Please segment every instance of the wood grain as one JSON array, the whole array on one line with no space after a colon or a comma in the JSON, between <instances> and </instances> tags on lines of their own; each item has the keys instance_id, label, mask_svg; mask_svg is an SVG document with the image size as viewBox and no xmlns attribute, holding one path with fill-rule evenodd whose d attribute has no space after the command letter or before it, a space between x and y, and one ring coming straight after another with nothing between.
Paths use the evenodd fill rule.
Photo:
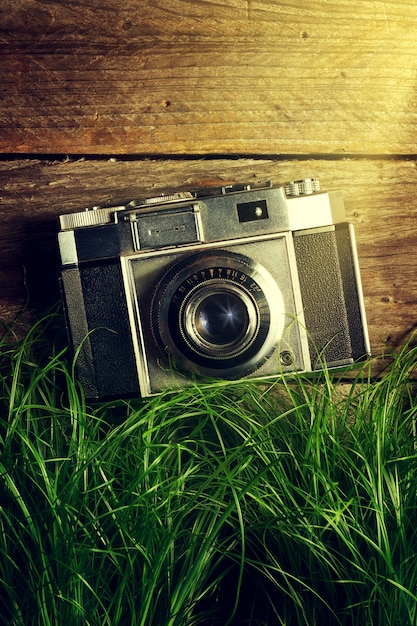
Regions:
<instances>
[{"instance_id":1,"label":"wood grain","mask_svg":"<svg viewBox=\"0 0 417 626\"><path fill-rule=\"evenodd\" d=\"M398 345L417 323L417 278L415 268L415 256L417 247L416 210L417 166L414 160L351 159L337 160L316 159L296 160L246 159L144 160L77 160L49 161L32 159L0 162L0 249L0 318L5 322L11 322L29 297L22 328L45 312L59 298L57 285L59 266L56 241L58 215L98 204L105 205L140 197L210 185L270 179L277 182L313 176L320 178L323 189L342 189L348 220L354 222L373 354L381 354L391 346Z\"/></svg>"},{"instance_id":2,"label":"wood grain","mask_svg":"<svg viewBox=\"0 0 417 626\"><path fill-rule=\"evenodd\" d=\"M3 154L215 155L416 154L417 101L416 88L417 50L417 3L413 0L382 1L340 0L205 0L75 0L66 3L56 0L2 0L0 15L0 150Z\"/></svg>"},{"instance_id":3,"label":"wood grain","mask_svg":"<svg viewBox=\"0 0 417 626\"><path fill-rule=\"evenodd\" d=\"M57 216L61 213L189 187L270 178L276 182L312 176L320 177L324 189L343 189L348 218L355 226L373 353L380 354L399 343L416 326L417 286L414 257L417 244L416 226L417 150L417 2L413 0L140 0L1 0L0 9L0 174L0 319L9 324L25 306L21 322L22 332L58 299Z\"/></svg>"}]
</instances>

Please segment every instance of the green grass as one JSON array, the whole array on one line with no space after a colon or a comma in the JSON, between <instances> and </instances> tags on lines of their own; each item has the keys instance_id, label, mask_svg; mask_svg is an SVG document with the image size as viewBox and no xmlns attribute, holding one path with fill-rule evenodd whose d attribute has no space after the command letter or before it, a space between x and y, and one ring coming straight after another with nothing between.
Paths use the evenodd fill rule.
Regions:
<instances>
[{"instance_id":1,"label":"green grass","mask_svg":"<svg viewBox=\"0 0 417 626\"><path fill-rule=\"evenodd\" d=\"M368 380L365 366L350 386L342 385L326 371L313 381L300 376L261 383L216 384L208 388L192 387L174 395L164 394L150 400L87 405L66 352L51 344L53 316L35 325L23 340L13 339L13 328L4 333L0 361L0 623L16 626L41 625L145 626L242 625L346 626L417 625L417 500L416 401L412 376L416 367L417 349L409 342L393 360L382 379Z\"/></svg>"}]
</instances>

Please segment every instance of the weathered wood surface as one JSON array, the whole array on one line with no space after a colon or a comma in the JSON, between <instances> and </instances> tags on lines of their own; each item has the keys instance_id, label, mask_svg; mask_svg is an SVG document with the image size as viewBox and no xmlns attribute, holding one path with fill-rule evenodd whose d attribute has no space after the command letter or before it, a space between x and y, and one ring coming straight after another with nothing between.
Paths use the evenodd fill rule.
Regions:
<instances>
[{"instance_id":1,"label":"weathered wood surface","mask_svg":"<svg viewBox=\"0 0 417 626\"><path fill-rule=\"evenodd\" d=\"M414 160L349 159L335 160L198 159L194 160L114 160L66 160L62 161L22 160L0 163L1 206L0 211L0 318L9 323L24 305L29 290L29 305L23 321L37 319L58 297L57 281L59 264L56 244L57 216L61 213L79 210L89 206L128 200L136 197L151 196L171 190L193 188L197 186L269 179L279 182L311 176L318 176L324 189L343 189L348 220L355 225L372 349L375 354L381 354L386 347L398 344L417 323L417 280L415 255L417 250L416 213L417 166Z\"/></svg>"},{"instance_id":2,"label":"weathered wood surface","mask_svg":"<svg viewBox=\"0 0 417 626\"><path fill-rule=\"evenodd\" d=\"M189 154L245 155L372 154L416 154L417 116L416 75L417 63L417 2L413 0L185 0L88 0L2 0L0 7L0 149L1 153L40 154L129 154L150 155Z\"/></svg>"},{"instance_id":3,"label":"weathered wood surface","mask_svg":"<svg viewBox=\"0 0 417 626\"><path fill-rule=\"evenodd\" d=\"M165 191L209 184L270 178L277 182L309 176L319 176L325 189L343 189L348 217L355 225L372 346L377 355L388 346L398 344L417 323L417 281L414 257L417 247L416 223L417 155L417 1L413 0L145 0L2 0L0 4L0 156L0 298L0 319L11 322L29 298L21 329L44 313L58 297L57 216L63 212Z\"/></svg>"}]
</instances>

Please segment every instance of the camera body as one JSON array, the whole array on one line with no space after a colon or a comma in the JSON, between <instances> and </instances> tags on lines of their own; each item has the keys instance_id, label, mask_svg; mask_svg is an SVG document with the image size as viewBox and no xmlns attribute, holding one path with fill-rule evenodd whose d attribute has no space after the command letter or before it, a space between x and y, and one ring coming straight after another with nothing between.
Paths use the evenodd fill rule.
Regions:
<instances>
[{"instance_id":1,"label":"camera body","mask_svg":"<svg viewBox=\"0 0 417 626\"><path fill-rule=\"evenodd\" d=\"M137 396L148 397L169 389L181 388L195 381L207 382L212 379L238 380L245 377L266 377L298 371L305 372L349 365L369 354L369 343L353 226L346 222L342 195L340 191L321 192L316 178L276 186L270 183L231 186L194 192L180 192L106 208L94 207L81 212L60 216L59 246L62 265L61 285L70 342L76 356L78 376L89 399Z\"/></svg>"}]
</instances>

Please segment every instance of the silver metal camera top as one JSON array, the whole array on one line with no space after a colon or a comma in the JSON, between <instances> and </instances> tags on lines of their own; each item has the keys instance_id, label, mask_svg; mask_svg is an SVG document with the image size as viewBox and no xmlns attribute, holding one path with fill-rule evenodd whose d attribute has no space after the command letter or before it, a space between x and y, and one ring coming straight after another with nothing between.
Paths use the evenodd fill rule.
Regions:
<instances>
[{"instance_id":1,"label":"silver metal camera top","mask_svg":"<svg viewBox=\"0 0 417 626\"><path fill-rule=\"evenodd\" d=\"M76 213L65 214L60 216L60 226L62 231L108 224L118 222L119 215L123 215L125 220L135 219L140 213L153 207L157 210L162 209L167 205L178 203L178 207L192 200L207 200L211 198L222 197L248 192L271 190L274 186L271 181L260 181L252 183L245 183L225 185L221 187L210 187L202 188L197 191L181 191L166 195L162 194L154 197L135 199L124 205L108 207L95 206ZM320 206L316 206L316 201L312 204L309 198L320 192L320 185L317 178L307 178L306 179L287 182L277 187L277 191L281 194L282 199L288 198L292 204L290 214L290 227L294 229L311 227L319 225L321 213L326 212L327 201L320 202ZM254 218L261 218L263 214L262 209L254 207ZM314 223L310 223L312 214L315 216ZM305 201L310 203L308 207L303 205Z\"/></svg>"}]
</instances>

